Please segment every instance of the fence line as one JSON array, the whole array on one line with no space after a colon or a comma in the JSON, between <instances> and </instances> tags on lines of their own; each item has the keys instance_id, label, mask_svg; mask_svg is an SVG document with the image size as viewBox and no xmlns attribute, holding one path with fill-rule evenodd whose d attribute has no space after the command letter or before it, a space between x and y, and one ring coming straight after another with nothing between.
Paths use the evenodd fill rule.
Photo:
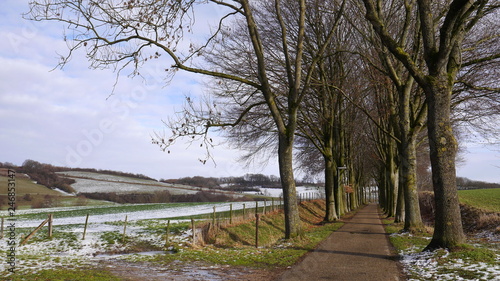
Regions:
<instances>
[{"instance_id":1,"label":"fence line","mask_svg":"<svg viewBox=\"0 0 500 281\"><path fill-rule=\"evenodd\" d=\"M256 220L256 248L259 244L258 237L258 230L259 222L263 215L283 209L284 203L281 197L276 200L272 197L270 204L264 199L261 205L259 201L255 201L255 206L252 208L243 203L243 209L234 209L232 202L229 206L229 211L222 211L217 212L216 206L212 207L214 212L196 217L201 219L195 219L191 216L191 222L193 234L192 239L194 246L198 243L204 243L209 235L216 235L220 229L229 225L246 221ZM46 219L22 241L20 245L24 244L47 223L49 227L48 236L52 238L53 228L53 215L49 214L47 219ZM311 192L298 194L298 203L302 202L322 198L318 193ZM170 243L169 239L170 221L169 219L166 226L165 243L166 248ZM83 231L82 240L85 240L88 227L89 218L89 214L86 214L85 223ZM128 217L126 214L123 230L122 242L125 242ZM3 234L3 219L0 233ZM201 236L196 234L201 232Z\"/></svg>"}]
</instances>

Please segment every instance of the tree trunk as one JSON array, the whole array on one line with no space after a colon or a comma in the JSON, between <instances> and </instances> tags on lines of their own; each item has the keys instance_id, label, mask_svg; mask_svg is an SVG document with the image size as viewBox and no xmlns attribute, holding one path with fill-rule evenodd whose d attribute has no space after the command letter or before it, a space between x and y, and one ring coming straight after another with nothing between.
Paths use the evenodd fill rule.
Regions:
<instances>
[{"instance_id":1,"label":"tree trunk","mask_svg":"<svg viewBox=\"0 0 500 281\"><path fill-rule=\"evenodd\" d=\"M387 207L386 212L388 217L392 217L395 216L396 205L399 185L398 187L399 180L398 182L398 168L393 154L393 150L392 146L388 148L387 163L387 188L386 194L387 202Z\"/></svg>"},{"instance_id":2,"label":"tree trunk","mask_svg":"<svg viewBox=\"0 0 500 281\"><path fill-rule=\"evenodd\" d=\"M400 222L404 222L405 218L405 205L404 192L404 188L400 187L402 188L398 188L398 191L396 209L395 222L399 223Z\"/></svg>"},{"instance_id":3,"label":"tree trunk","mask_svg":"<svg viewBox=\"0 0 500 281\"><path fill-rule=\"evenodd\" d=\"M423 226L423 222L421 217L418 194L416 178L416 147L415 138L410 138L409 140L404 137L402 139L400 155L402 174L402 185L400 188L404 189L405 220L404 229L408 231L422 230Z\"/></svg>"},{"instance_id":4,"label":"tree trunk","mask_svg":"<svg viewBox=\"0 0 500 281\"><path fill-rule=\"evenodd\" d=\"M401 187L404 191L405 213L405 222L404 229L407 231L415 231L423 228L423 223L420 212L417 185L417 172L416 168L417 164L416 151L416 137L418 130L410 124L415 123L411 116L411 103L410 99L414 82L413 78L409 77L404 85L400 87L398 91L399 97L399 105L398 109L399 117L399 124L400 142L398 146L399 152L399 157L401 173Z\"/></svg>"},{"instance_id":5,"label":"tree trunk","mask_svg":"<svg viewBox=\"0 0 500 281\"><path fill-rule=\"evenodd\" d=\"M341 217L344 214L342 206L343 196L342 197L341 179L339 170L335 166L334 185L334 195L335 205L337 216Z\"/></svg>"},{"instance_id":6,"label":"tree trunk","mask_svg":"<svg viewBox=\"0 0 500 281\"><path fill-rule=\"evenodd\" d=\"M289 239L301 235L301 226L299 212L297 203L296 186L294 176L292 163L293 155L293 138L279 133L279 142L278 157L281 181L283 192L285 215L285 239Z\"/></svg>"},{"instance_id":7,"label":"tree trunk","mask_svg":"<svg viewBox=\"0 0 500 281\"><path fill-rule=\"evenodd\" d=\"M334 175L336 167L335 166L331 156L324 155L325 165L325 184L326 206L326 214L324 220L326 222L331 222L337 220L338 218L335 206L334 185Z\"/></svg>"},{"instance_id":8,"label":"tree trunk","mask_svg":"<svg viewBox=\"0 0 500 281\"><path fill-rule=\"evenodd\" d=\"M435 227L433 237L426 250L430 250L438 248L452 248L465 242L465 236L463 230L456 183L455 159L458 145L453 133L450 117L451 84L446 81L433 80L429 79L428 87L424 89L426 93L428 102L428 132L430 148L430 157L432 169L432 177L435 200Z\"/></svg>"}]
</instances>

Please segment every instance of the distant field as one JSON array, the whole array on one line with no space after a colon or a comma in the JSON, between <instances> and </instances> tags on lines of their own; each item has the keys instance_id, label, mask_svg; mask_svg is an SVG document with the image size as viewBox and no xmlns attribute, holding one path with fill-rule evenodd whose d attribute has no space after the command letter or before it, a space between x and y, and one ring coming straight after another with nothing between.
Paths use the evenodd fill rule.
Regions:
<instances>
[{"instance_id":1,"label":"distant field","mask_svg":"<svg viewBox=\"0 0 500 281\"><path fill-rule=\"evenodd\" d=\"M487 189L465 190L458 190L459 198L460 202L474 207L489 211L500 212L500 188L493 189Z\"/></svg>"},{"instance_id":2,"label":"distant field","mask_svg":"<svg viewBox=\"0 0 500 281\"><path fill-rule=\"evenodd\" d=\"M151 180L133 178L113 175L95 173L91 172L69 171L65 172L58 172L59 175L68 177L73 179L77 182L71 185L78 193L108 193L112 192L121 193L148 193L158 191L163 191L167 190L172 194L194 194L200 191L199 188L181 185L168 184Z\"/></svg>"},{"instance_id":3,"label":"distant field","mask_svg":"<svg viewBox=\"0 0 500 281\"><path fill-rule=\"evenodd\" d=\"M51 199L51 206L69 206L88 205L92 206L101 205L112 205L113 203L97 200L79 198L75 196L68 196L57 191L35 183L31 179L20 177L16 177L16 201L18 209L23 209L38 208L40 207L33 207L33 205L41 201L46 201L45 196L49 195ZM8 178L4 176L0 176L0 210L5 209L7 198L7 194ZM27 194L31 194L31 199L28 201L23 197Z\"/></svg>"},{"instance_id":4,"label":"distant field","mask_svg":"<svg viewBox=\"0 0 500 281\"><path fill-rule=\"evenodd\" d=\"M61 195L61 193L38 184L35 184L31 179L17 177L15 182L16 184L16 195L32 194L55 195ZM0 176L0 195L6 195L7 192L8 178L4 176Z\"/></svg>"}]
</instances>

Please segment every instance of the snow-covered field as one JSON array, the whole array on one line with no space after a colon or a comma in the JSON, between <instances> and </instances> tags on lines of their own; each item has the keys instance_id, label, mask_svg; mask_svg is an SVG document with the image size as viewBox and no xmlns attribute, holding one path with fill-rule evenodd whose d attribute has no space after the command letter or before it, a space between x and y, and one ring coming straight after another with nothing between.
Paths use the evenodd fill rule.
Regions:
<instances>
[{"instance_id":1,"label":"snow-covered field","mask_svg":"<svg viewBox=\"0 0 500 281\"><path fill-rule=\"evenodd\" d=\"M16 240L18 244L16 248L16 272L32 272L53 267L62 266L88 265L97 263L101 260L120 257L120 255L101 255L101 253L108 252L120 253L126 251L126 245L121 242L124 229L125 216L127 216L126 234L130 241L141 241L153 247L161 248L165 243L165 229L168 218L212 213L215 207L217 212L228 211L231 203L233 210L243 209L244 203L246 210L255 207L255 202L173 204L155 204L104 206L94 207L66 207L29 210L21 210L16 212ZM46 239L46 226L25 245L19 245L21 239L40 224L44 219L28 219L36 213L54 213L53 228L54 235L52 239ZM181 246L191 240L192 230L186 226L183 230L170 236L171 243ZM85 216L73 214L84 213L92 209L98 213L109 212L90 216L85 239L82 241L84 229ZM6 256L8 247L6 239L0 239L0 256ZM6 272L8 263L0 263L0 272ZM183 222L172 220L172 226ZM149 205L154 206L152 210L146 210ZM0 216L5 216L7 212L1 211ZM259 206L263 206L263 202L259 202Z\"/></svg>"},{"instance_id":2,"label":"snow-covered field","mask_svg":"<svg viewBox=\"0 0 500 281\"><path fill-rule=\"evenodd\" d=\"M151 180L139 179L89 172L71 171L59 172L59 174L71 177L77 182L71 185L78 193L111 192L119 193L146 192L151 192L167 190L172 194L193 194L202 190L209 190L184 185L164 183ZM324 198L324 189L316 187L297 186L297 194L304 196L315 196L315 198ZM245 192L242 194L263 195L278 198L282 197L282 189L278 188L268 188L256 187L260 189L260 192Z\"/></svg>"},{"instance_id":3,"label":"snow-covered field","mask_svg":"<svg viewBox=\"0 0 500 281\"><path fill-rule=\"evenodd\" d=\"M134 221L150 219L165 219L183 216L193 216L203 214L211 214L215 206L217 212L229 211L232 204L233 211L243 209L243 204L247 209L255 207L256 204L253 200L248 202L218 203L184 204L124 204L115 206L73 207L48 208L42 209L18 210L15 215L19 216L16 223L16 227L21 228L33 228L39 225L44 219L23 219L21 215L30 214L40 214L57 213L54 217L53 224L55 227L65 225L84 224L86 217L85 213L91 213L89 222L93 224L105 224L124 220L126 215L129 221ZM7 211L0 211L0 216L7 216ZM262 207L263 203L259 201L259 206ZM98 209L106 209L102 213ZM99 215L92 215L93 211ZM269 201L266 206L270 206ZM130 206L131 211L126 206Z\"/></svg>"},{"instance_id":4,"label":"snow-covered field","mask_svg":"<svg viewBox=\"0 0 500 281\"><path fill-rule=\"evenodd\" d=\"M63 176L67 176L75 180L77 182L71 185L78 193L143 193L160 191L164 191L166 190L175 195L180 194L193 194L203 190L200 188L177 184L172 184L155 181L154 180L140 179L126 177L89 172L73 171L57 172Z\"/></svg>"},{"instance_id":5,"label":"snow-covered field","mask_svg":"<svg viewBox=\"0 0 500 281\"><path fill-rule=\"evenodd\" d=\"M59 175L64 175L72 177L77 177L88 178L97 180L108 181L124 182L135 183L140 183L144 184L153 183L159 183L156 181L127 177L118 176L114 175L103 174L91 172L75 171L66 171L62 172L58 172Z\"/></svg>"}]
</instances>

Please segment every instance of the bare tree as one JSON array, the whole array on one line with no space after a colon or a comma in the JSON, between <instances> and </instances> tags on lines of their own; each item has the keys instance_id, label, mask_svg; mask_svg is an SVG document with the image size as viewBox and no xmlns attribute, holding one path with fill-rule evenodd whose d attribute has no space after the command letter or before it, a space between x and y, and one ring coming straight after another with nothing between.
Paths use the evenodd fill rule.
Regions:
<instances>
[{"instance_id":1,"label":"bare tree","mask_svg":"<svg viewBox=\"0 0 500 281\"><path fill-rule=\"evenodd\" d=\"M366 17L383 43L394 56L401 62L423 90L426 95L428 106L428 118L427 123L430 148L430 156L433 174L433 185L436 203L436 222L433 238L427 249L442 247L450 248L464 242L465 238L462 227L456 185L455 160L457 148L457 143L453 133L451 121L451 99L453 86L460 68L461 47L465 36L484 15L490 13L499 7L495 4L488 1L464 1L460 0L432 2L427 0L405 1L405 5L417 5L418 11L418 27L421 31L422 36L425 67L418 64L403 45L390 34L381 12L384 7L383 1L363 0L366 11Z\"/></svg>"}]
</instances>

